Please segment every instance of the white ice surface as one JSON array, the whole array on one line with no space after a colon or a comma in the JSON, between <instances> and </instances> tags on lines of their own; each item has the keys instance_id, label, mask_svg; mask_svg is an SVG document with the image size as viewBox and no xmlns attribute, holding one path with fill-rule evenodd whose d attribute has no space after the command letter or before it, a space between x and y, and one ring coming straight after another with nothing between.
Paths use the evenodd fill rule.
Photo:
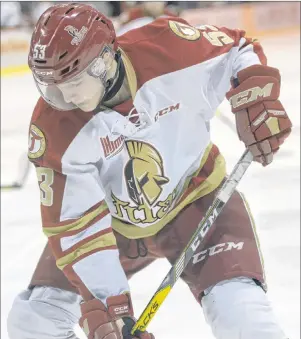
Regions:
<instances>
[{"instance_id":1,"label":"white ice surface","mask_svg":"<svg viewBox=\"0 0 301 339\"><path fill-rule=\"evenodd\" d=\"M278 318L290 339L300 338L300 36L296 35L285 38L275 38L262 41L269 61L269 65L280 68L282 75L282 90L281 99L294 124L292 135L282 147L273 164L265 169L254 163L246 174L239 187L247 196L255 217L264 255L269 289L268 295L273 305ZM32 168L25 188L19 191L1 192L1 339L8 339L6 328L6 319L14 297L20 290L26 288L38 258L46 240L41 231L39 204L39 193L34 172ZM32 110L38 94L29 74L24 76L1 79L1 184L8 183L16 177L19 158L27 151L27 131ZM148 328L156 335L156 339L213 339L212 333L203 319L202 311L183 282L179 280ZM130 283L137 317L141 312L169 269L169 265L164 259L152 265L133 278ZM233 126L233 117L226 102L221 107L223 122L216 117L212 124L213 138L227 159L227 167L229 172L243 151L243 146L224 121Z\"/></svg>"}]
</instances>

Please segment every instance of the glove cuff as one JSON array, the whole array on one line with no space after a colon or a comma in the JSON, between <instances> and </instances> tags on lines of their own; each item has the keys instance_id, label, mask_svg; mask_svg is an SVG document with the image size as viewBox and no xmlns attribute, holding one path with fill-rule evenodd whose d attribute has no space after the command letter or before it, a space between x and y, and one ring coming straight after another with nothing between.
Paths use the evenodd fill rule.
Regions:
<instances>
[{"instance_id":1,"label":"glove cuff","mask_svg":"<svg viewBox=\"0 0 301 339\"><path fill-rule=\"evenodd\" d=\"M96 330L103 326L109 327L101 330L107 332L114 331L113 322L118 320L124 317L129 317L133 316L133 309L131 299L129 294L120 295L107 298L107 307L98 299L94 299L84 302L80 305L81 307L82 316L79 321L80 325L89 339L94 338L94 334Z\"/></svg>"},{"instance_id":2,"label":"glove cuff","mask_svg":"<svg viewBox=\"0 0 301 339\"><path fill-rule=\"evenodd\" d=\"M281 82L281 78L279 70L276 68L271 67L263 65L259 64L261 65L253 65L246 68L242 70L237 73L237 78L240 84L250 77L259 76L269 76L274 78L278 80L279 84Z\"/></svg>"}]
</instances>

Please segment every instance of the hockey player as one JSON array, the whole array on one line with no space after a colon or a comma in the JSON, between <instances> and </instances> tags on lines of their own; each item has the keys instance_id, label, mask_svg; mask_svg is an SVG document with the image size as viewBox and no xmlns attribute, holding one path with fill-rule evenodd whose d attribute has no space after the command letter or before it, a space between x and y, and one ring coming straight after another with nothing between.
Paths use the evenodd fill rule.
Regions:
<instances>
[{"instance_id":1,"label":"hockey player","mask_svg":"<svg viewBox=\"0 0 301 339\"><path fill-rule=\"evenodd\" d=\"M238 136L253 154L255 160L265 166L271 163L273 156L290 133L291 123L279 99L281 81L279 71L267 65L262 49L257 42L245 37L245 32L212 26L193 27L181 19L161 18L148 25L129 32L117 40L111 21L87 4L69 4L52 6L41 16L33 32L29 55L29 65L41 96L34 110L30 126L28 156L35 165L41 193L41 210L43 230L49 239L28 288L16 297L8 318L9 339L74 339L73 325L79 322L89 339L129 339L134 320L128 279L158 258L167 258L172 265L187 244L225 177L225 162L217 147L211 143L209 125L216 109L225 96L229 99L236 121ZM235 192L206 238L181 276L202 308L207 321L217 339L286 339L275 317L267 298L264 273L253 221L246 201L239 192ZM139 332L134 338L151 339L154 335ZM193 338L202 338L202 328Z\"/></svg>"}]
</instances>

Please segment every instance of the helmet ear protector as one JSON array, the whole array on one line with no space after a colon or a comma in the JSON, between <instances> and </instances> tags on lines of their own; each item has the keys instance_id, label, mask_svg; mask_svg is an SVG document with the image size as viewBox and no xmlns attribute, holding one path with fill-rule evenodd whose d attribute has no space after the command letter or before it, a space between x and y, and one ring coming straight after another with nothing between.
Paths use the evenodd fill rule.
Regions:
<instances>
[{"instance_id":1,"label":"helmet ear protector","mask_svg":"<svg viewBox=\"0 0 301 339\"><path fill-rule=\"evenodd\" d=\"M117 63L117 67L115 75L111 78L107 79L105 86L105 93L103 98L101 102L102 103L107 101L114 97L120 89L123 83L125 76L125 67L122 60L120 50L116 50L118 51L115 54L115 59Z\"/></svg>"}]
</instances>

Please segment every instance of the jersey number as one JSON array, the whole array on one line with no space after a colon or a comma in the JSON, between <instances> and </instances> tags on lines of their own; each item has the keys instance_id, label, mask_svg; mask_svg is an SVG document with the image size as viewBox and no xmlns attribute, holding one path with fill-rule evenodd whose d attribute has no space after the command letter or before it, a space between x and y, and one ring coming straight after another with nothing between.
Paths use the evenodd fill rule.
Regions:
<instances>
[{"instance_id":1,"label":"jersey number","mask_svg":"<svg viewBox=\"0 0 301 339\"><path fill-rule=\"evenodd\" d=\"M39 183L40 191L40 200L42 205L47 207L52 206L53 202L53 190L51 186L53 184L54 180L54 173L52 169L43 167L38 167L36 168L37 172L37 175Z\"/></svg>"},{"instance_id":2,"label":"jersey number","mask_svg":"<svg viewBox=\"0 0 301 339\"><path fill-rule=\"evenodd\" d=\"M235 41L224 32L220 31L215 27L210 25L202 25L197 27L197 28L202 31L202 34L212 45L217 46L221 46L233 43ZM207 31L209 29L212 31Z\"/></svg>"}]
</instances>

